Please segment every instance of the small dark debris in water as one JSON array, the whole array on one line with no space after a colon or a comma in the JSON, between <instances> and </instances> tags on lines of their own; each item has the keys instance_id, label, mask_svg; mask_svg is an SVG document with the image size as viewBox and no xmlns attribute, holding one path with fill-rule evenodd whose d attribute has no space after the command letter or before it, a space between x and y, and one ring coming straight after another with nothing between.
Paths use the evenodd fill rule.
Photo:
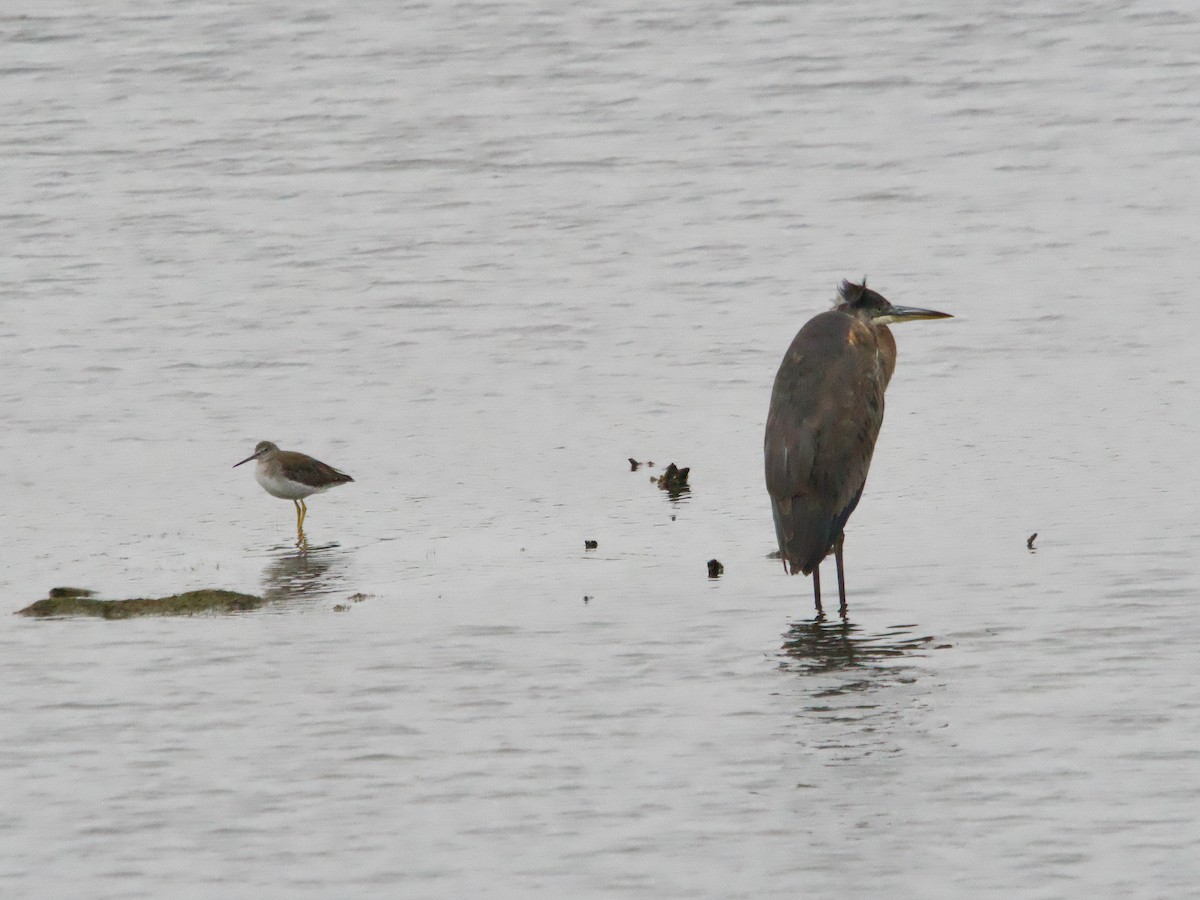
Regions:
<instances>
[{"instance_id":1,"label":"small dark debris in water","mask_svg":"<svg viewBox=\"0 0 1200 900\"><path fill-rule=\"evenodd\" d=\"M257 609L267 602L263 597L224 590L206 589L186 592L162 598L139 598L120 600L106 600L90 599L87 595L95 592L78 589L66 589L75 592L69 595L51 596L20 610L15 614L33 617L95 616L107 619L120 619L160 615L194 615L206 613L227 613Z\"/></svg>"},{"instance_id":2,"label":"small dark debris in water","mask_svg":"<svg viewBox=\"0 0 1200 900\"><path fill-rule=\"evenodd\" d=\"M333 607L333 612L343 612L348 611L351 607L348 605L342 604L338 604Z\"/></svg>"},{"instance_id":3,"label":"small dark debris in water","mask_svg":"<svg viewBox=\"0 0 1200 900\"><path fill-rule=\"evenodd\" d=\"M635 471L643 464L631 457L627 459L630 464L631 471Z\"/></svg>"},{"instance_id":4,"label":"small dark debris in water","mask_svg":"<svg viewBox=\"0 0 1200 900\"><path fill-rule=\"evenodd\" d=\"M644 464L649 468L654 468L656 464L652 461L648 461Z\"/></svg>"},{"instance_id":5,"label":"small dark debris in water","mask_svg":"<svg viewBox=\"0 0 1200 900\"><path fill-rule=\"evenodd\" d=\"M1037 537L1038 537L1038 533L1035 532L1028 537L1027 542L1027 548L1030 550L1035 550L1034 543Z\"/></svg>"},{"instance_id":6,"label":"small dark debris in water","mask_svg":"<svg viewBox=\"0 0 1200 900\"><path fill-rule=\"evenodd\" d=\"M48 599L83 598L94 596L96 592L88 589L69 587L56 587L49 590Z\"/></svg>"},{"instance_id":7,"label":"small dark debris in water","mask_svg":"<svg viewBox=\"0 0 1200 900\"><path fill-rule=\"evenodd\" d=\"M585 550L593 550L598 548L598 541L594 540L586 540L586 538L584 542Z\"/></svg>"},{"instance_id":8,"label":"small dark debris in water","mask_svg":"<svg viewBox=\"0 0 1200 900\"><path fill-rule=\"evenodd\" d=\"M590 595L584 595L583 600L584 604L588 604L589 602L592 598Z\"/></svg>"},{"instance_id":9,"label":"small dark debris in water","mask_svg":"<svg viewBox=\"0 0 1200 900\"><path fill-rule=\"evenodd\" d=\"M670 518L671 520L672 521L676 521L676 515L672 514Z\"/></svg>"},{"instance_id":10,"label":"small dark debris in water","mask_svg":"<svg viewBox=\"0 0 1200 900\"><path fill-rule=\"evenodd\" d=\"M355 593L346 598L355 603L359 603L371 598L373 595L362 593Z\"/></svg>"},{"instance_id":11,"label":"small dark debris in water","mask_svg":"<svg viewBox=\"0 0 1200 900\"><path fill-rule=\"evenodd\" d=\"M679 468L675 463L671 463L664 472L656 481L658 488L667 491L672 498L676 498L690 491L690 487L688 483L688 478L691 467Z\"/></svg>"},{"instance_id":12,"label":"small dark debris in water","mask_svg":"<svg viewBox=\"0 0 1200 900\"><path fill-rule=\"evenodd\" d=\"M711 579L718 579L724 572L724 566L716 559L711 559L707 562L708 576Z\"/></svg>"},{"instance_id":13,"label":"small dark debris in water","mask_svg":"<svg viewBox=\"0 0 1200 900\"><path fill-rule=\"evenodd\" d=\"M949 649L953 648L953 644L947 643L943 644L936 645L932 648L936 650L945 649Z\"/></svg>"}]
</instances>

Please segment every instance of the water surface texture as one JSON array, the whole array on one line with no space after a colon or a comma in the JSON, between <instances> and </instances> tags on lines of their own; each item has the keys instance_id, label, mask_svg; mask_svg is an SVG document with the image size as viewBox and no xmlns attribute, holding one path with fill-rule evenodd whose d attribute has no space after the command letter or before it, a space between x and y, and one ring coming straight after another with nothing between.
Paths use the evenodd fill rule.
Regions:
<instances>
[{"instance_id":1,"label":"water surface texture","mask_svg":"<svg viewBox=\"0 0 1200 900\"><path fill-rule=\"evenodd\" d=\"M602 897L670 898L1187 896L1200 884L1199 488L1195 357L1200 16L1152 2L1008 3L983 11L954 3L498 3L16 2L0 15L0 445L6 478L0 517L0 895L55 898ZM761 437L773 375L795 330L830 303L838 280L863 275L894 302L951 311L956 319L897 326L900 360L866 494L847 531L849 621L813 622L809 580L782 574L762 476ZM7 615L64 583L127 598L216 586L268 595L273 603L249 615L126 621L33 621ZM238 462L262 439L313 454L356 480L309 501L306 549L297 547L292 504L267 496ZM692 491L674 500L650 482L669 462L691 467Z\"/></svg>"}]
</instances>

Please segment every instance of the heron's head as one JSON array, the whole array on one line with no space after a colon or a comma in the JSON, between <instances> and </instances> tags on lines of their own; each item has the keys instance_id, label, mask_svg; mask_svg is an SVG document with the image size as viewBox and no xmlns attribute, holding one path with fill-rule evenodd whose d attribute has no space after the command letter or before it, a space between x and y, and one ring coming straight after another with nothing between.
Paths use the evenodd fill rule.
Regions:
<instances>
[{"instance_id":1,"label":"heron's head","mask_svg":"<svg viewBox=\"0 0 1200 900\"><path fill-rule=\"evenodd\" d=\"M257 444L253 454L232 467L237 467L247 462L259 459L273 452L278 452L279 448L273 443L269 441L262 441Z\"/></svg>"},{"instance_id":2,"label":"heron's head","mask_svg":"<svg viewBox=\"0 0 1200 900\"><path fill-rule=\"evenodd\" d=\"M868 288L865 276L862 284L856 284L847 280L843 281L838 290L839 297L836 309L849 313L861 315L875 325L884 325L907 321L950 318L951 314L920 308L894 305L879 293Z\"/></svg>"}]
</instances>

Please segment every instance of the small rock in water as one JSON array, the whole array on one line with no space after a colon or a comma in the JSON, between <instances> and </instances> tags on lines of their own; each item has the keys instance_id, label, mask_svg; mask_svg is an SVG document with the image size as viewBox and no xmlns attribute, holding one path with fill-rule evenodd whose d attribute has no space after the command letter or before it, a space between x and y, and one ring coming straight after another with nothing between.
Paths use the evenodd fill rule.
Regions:
<instances>
[{"instance_id":1,"label":"small rock in water","mask_svg":"<svg viewBox=\"0 0 1200 900\"><path fill-rule=\"evenodd\" d=\"M92 590L88 589L69 587L57 587L49 589L48 598L53 599L84 598L94 596L96 592Z\"/></svg>"},{"instance_id":2,"label":"small rock in water","mask_svg":"<svg viewBox=\"0 0 1200 900\"><path fill-rule=\"evenodd\" d=\"M598 548L598 541L594 540L585 540L584 544L585 546L585 550L593 550Z\"/></svg>"},{"instance_id":3,"label":"small rock in water","mask_svg":"<svg viewBox=\"0 0 1200 900\"><path fill-rule=\"evenodd\" d=\"M724 566L716 559L711 559L707 562L708 576L711 579L719 578L724 572Z\"/></svg>"},{"instance_id":4,"label":"small rock in water","mask_svg":"<svg viewBox=\"0 0 1200 900\"><path fill-rule=\"evenodd\" d=\"M674 498L690 491L690 486L687 482L691 467L679 468L675 463L671 463L656 482L659 488L665 490Z\"/></svg>"}]
</instances>

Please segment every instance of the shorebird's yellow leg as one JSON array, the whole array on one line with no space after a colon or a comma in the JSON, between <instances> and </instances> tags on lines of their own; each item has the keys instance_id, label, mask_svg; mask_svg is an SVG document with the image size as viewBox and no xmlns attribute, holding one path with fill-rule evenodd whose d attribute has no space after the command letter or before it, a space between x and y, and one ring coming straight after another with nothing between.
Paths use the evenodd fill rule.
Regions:
<instances>
[{"instance_id":1,"label":"shorebird's yellow leg","mask_svg":"<svg viewBox=\"0 0 1200 900\"><path fill-rule=\"evenodd\" d=\"M300 525L302 525L306 518L307 514L307 507L303 498L298 502L300 502L301 513L300 518Z\"/></svg>"},{"instance_id":2,"label":"shorebird's yellow leg","mask_svg":"<svg viewBox=\"0 0 1200 900\"><path fill-rule=\"evenodd\" d=\"M299 503L296 503L297 517L297 547L303 549L307 547L306 538L303 529L303 511Z\"/></svg>"}]
</instances>

